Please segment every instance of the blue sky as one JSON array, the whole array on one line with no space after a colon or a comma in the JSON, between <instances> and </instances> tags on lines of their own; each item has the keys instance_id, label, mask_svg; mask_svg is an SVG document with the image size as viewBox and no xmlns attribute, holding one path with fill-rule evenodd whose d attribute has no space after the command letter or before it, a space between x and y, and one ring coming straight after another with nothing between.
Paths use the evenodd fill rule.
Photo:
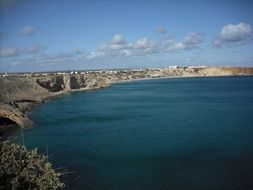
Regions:
<instances>
[{"instance_id":1,"label":"blue sky","mask_svg":"<svg viewBox=\"0 0 253 190\"><path fill-rule=\"evenodd\" d=\"M221 66L253 66L253 1L233 0L212 0L207 1L201 0L177 0L173 1L159 0L106 0L89 0L85 1L77 0L43 0L1 0L0 7L0 72L39 71L79 69L123 68L166 67L170 65L179 65L183 66L196 65Z\"/></svg>"}]
</instances>

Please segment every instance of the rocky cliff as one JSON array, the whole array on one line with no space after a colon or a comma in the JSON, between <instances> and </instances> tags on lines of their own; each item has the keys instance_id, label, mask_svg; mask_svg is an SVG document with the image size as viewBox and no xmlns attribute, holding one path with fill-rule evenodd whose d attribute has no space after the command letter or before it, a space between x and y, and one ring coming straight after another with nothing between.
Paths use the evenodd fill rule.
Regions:
<instances>
[{"instance_id":1,"label":"rocky cliff","mask_svg":"<svg viewBox=\"0 0 253 190\"><path fill-rule=\"evenodd\" d=\"M9 122L13 122L24 128L32 126L32 121L27 117L27 113L32 110L33 107L43 102L47 99L58 95L62 93L70 92L74 90L91 89L100 88L108 86L101 77L94 75L95 76L75 75L66 74L64 75L51 75L47 76L27 77L19 76L21 77L1 77L0 80L0 126L6 125L7 126Z\"/></svg>"},{"instance_id":2,"label":"rocky cliff","mask_svg":"<svg viewBox=\"0 0 253 190\"><path fill-rule=\"evenodd\" d=\"M232 68L210 67L205 68L183 67L185 68L169 69L156 69L132 70L123 70L115 72L94 72L83 74L42 74L34 76L30 75L24 75L0 77L0 126L8 125L8 122L13 122L24 128L32 126L32 121L27 117L27 113L35 106L42 103L49 98L56 96L63 93L80 90L96 89L106 87L115 82L140 79L162 78L183 77L195 77L220 76L253 75L253 68Z\"/></svg>"}]
</instances>

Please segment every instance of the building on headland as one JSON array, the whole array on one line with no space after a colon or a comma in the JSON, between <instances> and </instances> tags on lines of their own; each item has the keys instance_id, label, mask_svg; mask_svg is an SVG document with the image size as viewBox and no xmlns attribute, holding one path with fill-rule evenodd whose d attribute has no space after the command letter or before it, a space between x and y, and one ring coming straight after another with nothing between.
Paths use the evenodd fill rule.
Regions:
<instances>
[{"instance_id":1,"label":"building on headland","mask_svg":"<svg viewBox=\"0 0 253 190\"><path fill-rule=\"evenodd\" d=\"M69 73L72 74L78 74L78 72L73 70Z\"/></svg>"},{"instance_id":2,"label":"building on headland","mask_svg":"<svg viewBox=\"0 0 253 190\"><path fill-rule=\"evenodd\" d=\"M180 67L176 65L171 65L173 66L169 66L169 69L176 69Z\"/></svg>"},{"instance_id":3,"label":"building on headland","mask_svg":"<svg viewBox=\"0 0 253 190\"><path fill-rule=\"evenodd\" d=\"M67 73L65 72L57 72L58 75L65 75Z\"/></svg>"}]
</instances>

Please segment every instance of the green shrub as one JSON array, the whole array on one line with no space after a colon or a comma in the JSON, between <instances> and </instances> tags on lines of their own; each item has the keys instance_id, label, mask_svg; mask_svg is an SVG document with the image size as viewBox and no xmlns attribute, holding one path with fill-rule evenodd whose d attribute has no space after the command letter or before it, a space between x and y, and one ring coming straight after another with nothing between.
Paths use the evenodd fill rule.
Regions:
<instances>
[{"instance_id":1,"label":"green shrub","mask_svg":"<svg viewBox=\"0 0 253 190\"><path fill-rule=\"evenodd\" d=\"M64 184L60 182L59 178L60 174L55 172L52 168L52 165L47 161L47 157L42 155L38 154L36 149L29 151L23 146L18 145L7 141L3 141L5 142L0 142L0 189L10 189L17 190L15 189L22 190L20 189L28 190L32 189L33 190L37 189L38 190L47 190L45 189L56 190L64 188Z\"/></svg>"}]
</instances>

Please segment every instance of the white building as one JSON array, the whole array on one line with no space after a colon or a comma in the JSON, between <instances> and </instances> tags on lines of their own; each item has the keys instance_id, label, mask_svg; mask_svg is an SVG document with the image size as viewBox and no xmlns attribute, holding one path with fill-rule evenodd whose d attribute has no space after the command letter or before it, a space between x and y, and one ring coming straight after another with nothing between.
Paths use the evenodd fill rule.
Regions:
<instances>
[{"instance_id":1,"label":"white building","mask_svg":"<svg viewBox=\"0 0 253 190\"><path fill-rule=\"evenodd\" d=\"M171 66L169 66L169 69L176 69L180 67L176 65L175 65Z\"/></svg>"}]
</instances>

